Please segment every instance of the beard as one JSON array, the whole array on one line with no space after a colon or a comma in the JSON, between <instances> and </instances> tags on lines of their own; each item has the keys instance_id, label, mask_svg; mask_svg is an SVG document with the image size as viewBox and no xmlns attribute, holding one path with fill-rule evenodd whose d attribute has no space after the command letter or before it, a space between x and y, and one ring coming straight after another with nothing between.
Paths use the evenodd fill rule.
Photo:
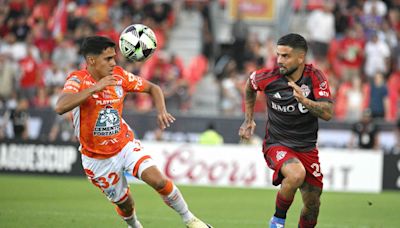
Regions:
<instances>
[{"instance_id":1,"label":"beard","mask_svg":"<svg viewBox=\"0 0 400 228\"><path fill-rule=\"evenodd\" d=\"M284 75L285 76L289 76L293 73L299 68L297 67L289 68L289 69L282 66L279 66L279 70L280 74Z\"/></svg>"}]
</instances>

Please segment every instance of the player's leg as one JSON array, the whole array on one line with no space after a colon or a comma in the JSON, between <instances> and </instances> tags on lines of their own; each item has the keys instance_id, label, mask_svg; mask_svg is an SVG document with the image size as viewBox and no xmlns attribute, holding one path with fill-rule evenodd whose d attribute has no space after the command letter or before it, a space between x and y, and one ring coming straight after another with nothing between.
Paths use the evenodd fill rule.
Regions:
<instances>
[{"instance_id":1,"label":"player's leg","mask_svg":"<svg viewBox=\"0 0 400 228\"><path fill-rule=\"evenodd\" d=\"M280 146L270 147L265 153L265 158L269 167L275 170L273 180L273 184L277 185L281 184L281 187L277 194L276 198L275 207L275 212L273 216L270 221L270 228L280 227L284 227L287 212L292 204L297 189L301 186L304 181L305 177L305 169L299 159L294 155L293 151L286 147Z\"/></svg>"},{"instance_id":2,"label":"player's leg","mask_svg":"<svg viewBox=\"0 0 400 228\"><path fill-rule=\"evenodd\" d=\"M132 149L126 153L125 160L127 164L126 168L131 172L133 176L140 179L146 183L158 192L166 204L177 212L181 217L183 221L188 227L193 228L205 228L210 227L194 216L189 209L187 204L178 188L174 184L174 183L163 175L157 167L151 157L144 152L140 144L140 141L136 140L130 145L134 145Z\"/></svg>"},{"instance_id":3,"label":"player's leg","mask_svg":"<svg viewBox=\"0 0 400 228\"><path fill-rule=\"evenodd\" d=\"M121 202L114 203L116 204L116 210L117 212L121 217L128 225L128 228L142 228L142 226L138 219L136 214L134 205L134 201L130 194L128 194L127 198Z\"/></svg>"},{"instance_id":4,"label":"player's leg","mask_svg":"<svg viewBox=\"0 0 400 228\"><path fill-rule=\"evenodd\" d=\"M163 175L156 166L152 166L145 169L140 176L142 180L148 184L159 193L163 200L166 204L177 212L181 217L186 226L190 228L206 228L211 227L195 217L189 209L187 204L184 199L181 193L175 184L170 180Z\"/></svg>"},{"instance_id":5,"label":"player's leg","mask_svg":"<svg viewBox=\"0 0 400 228\"><path fill-rule=\"evenodd\" d=\"M123 173L122 167L124 158L121 152L119 154L107 159L95 159L82 155L82 162L86 175L93 184L102 190L102 191L108 199L110 201L116 205L116 211L127 224L131 228L140 228L142 227L137 218L134 207L134 203L130 193L126 178Z\"/></svg>"},{"instance_id":6,"label":"player's leg","mask_svg":"<svg viewBox=\"0 0 400 228\"><path fill-rule=\"evenodd\" d=\"M317 220L319 214L320 202L320 198L322 191L322 189L318 187L312 185L306 182L300 187L302 188L300 188L304 206L303 207L301 213L299 224L299 228L312 228L316 226Z\"/></svg>"},{"instance_id":7,"label":"player's leg","mask_svg":"<svg viewBox=\"0 0 400 228\"><path fill-rule=\"evenodd\" d=\"M312 151L305 153L300 153L297 155L306 169L306 175L305 180L303 184L300 188L304 205L302 209L299 221L299 228L312 228L316 226L319 213L320 201L320 197L322 192L323 186L323 175L321 172L318 153L318 149L313 149Z\"/></svg>"}]
</instances>

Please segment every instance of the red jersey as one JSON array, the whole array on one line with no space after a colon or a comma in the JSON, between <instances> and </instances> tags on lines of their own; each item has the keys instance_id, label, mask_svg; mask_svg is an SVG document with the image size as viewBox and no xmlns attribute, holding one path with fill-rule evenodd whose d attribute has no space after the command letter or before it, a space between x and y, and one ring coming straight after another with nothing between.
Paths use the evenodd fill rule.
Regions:
<instances>
[{"instance_id":1,"label":"red jersey","mask_svg":"<svg viewBox=\"0 0 400 228\"><path fill-rule=\"evenodd\" d=\"M101 91L94 94L79 106L73 109L73 121L75 130L75 134L78 138L81 144L80 149L81 153L87 156L97 158L107 158L116 154L130 141L134 138L133 132L122 118L123 102L127 92L141 92L146 86L146 81L139 77L116 66L113 71L113 75L117 80L117 86L109 86ZM64 86L63 92L70 93L77 93L94 85L96 82L86 69L72 72L68 77Z\"/></svg>"}]
</instances>

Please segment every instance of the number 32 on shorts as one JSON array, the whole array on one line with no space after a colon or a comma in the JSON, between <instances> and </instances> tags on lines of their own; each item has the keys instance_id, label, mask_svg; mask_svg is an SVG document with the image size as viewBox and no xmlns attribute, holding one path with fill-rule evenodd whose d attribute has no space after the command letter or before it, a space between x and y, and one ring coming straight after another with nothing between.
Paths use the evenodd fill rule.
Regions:
<instances>
[{"instance_id":1,"label":"number 32 on shorts","mask_svg":"<svg viewBox=\"0 0 400 228\"><path fill-rule=\"evenodd\" d=\"M85 169L85 172L93 184L102 189L105 189L111 186L111 185L115 185L119 180L120 177L119 177L117 173L113 172L112 172L107 175L106 174L107 178L104 176L103 176L96 178L92 178L94 177L94 173L91 170Z\"/></svg>"}]
</instances>

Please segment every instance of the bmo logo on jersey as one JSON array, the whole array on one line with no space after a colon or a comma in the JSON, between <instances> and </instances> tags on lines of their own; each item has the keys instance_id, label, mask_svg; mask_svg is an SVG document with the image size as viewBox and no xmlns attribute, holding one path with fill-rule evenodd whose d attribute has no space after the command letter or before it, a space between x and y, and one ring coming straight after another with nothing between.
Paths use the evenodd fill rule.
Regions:
<instances>
[{"instance_id":1,"label":"bmo logo on jersey","mask_svg":"<svg viewBox=\"0 0 400 228\"><path fill-rule=\"evenodd\" d=\"M271 105L272 109L276 110L280 112L289 113L294 112L296 109L296 105L281 105L274 103L276 102L271 101ZM307 113L308 111L308 110L305 106L300 103L298 103L297 106L300 112L303 113Z\"/></svg>"}]
</instances>

